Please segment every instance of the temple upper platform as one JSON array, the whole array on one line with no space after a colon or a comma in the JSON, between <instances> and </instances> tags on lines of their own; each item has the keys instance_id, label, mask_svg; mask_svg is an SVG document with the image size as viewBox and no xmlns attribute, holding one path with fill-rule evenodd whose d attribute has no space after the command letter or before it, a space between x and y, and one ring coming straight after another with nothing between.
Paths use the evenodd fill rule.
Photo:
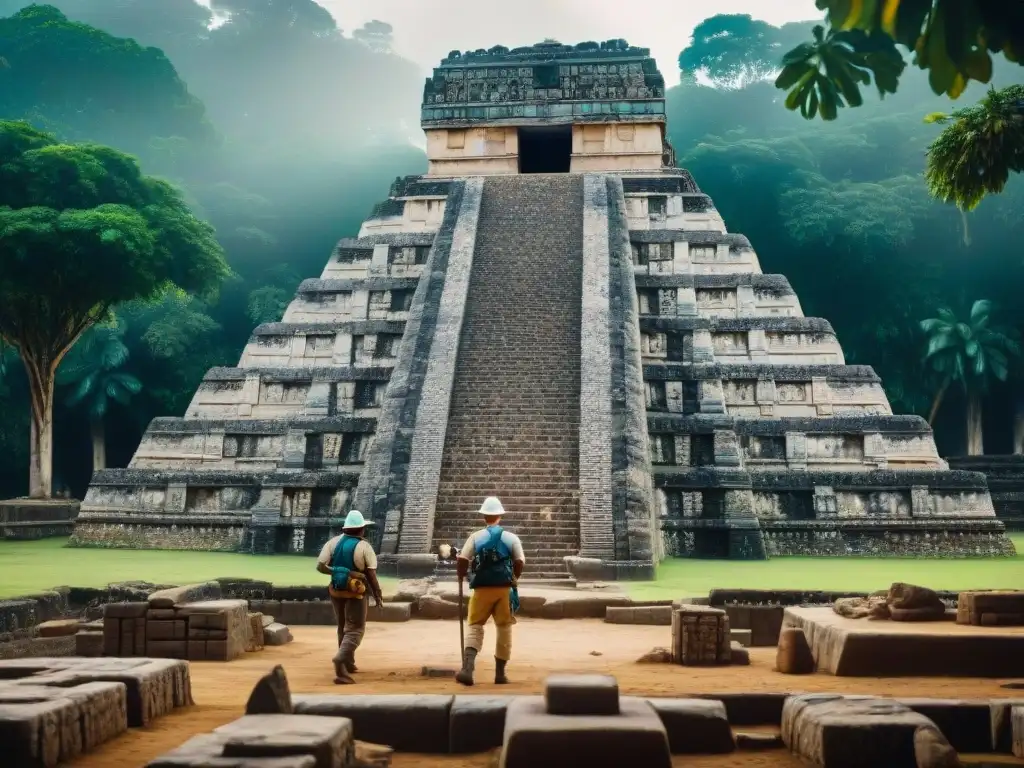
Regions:
<instances>
[{"instance_id":1,"label":"temple upper platform","mask_svg":"<svg viewBox=\"0 0 1024 768\"><path fill-rule=\"evenodd\" d=\"M530 173L650 172L674 165L673 153L665 138L665 84L649 49L633 47L621 39L600 43L586 42L571 46L549 41L510 50L502 46L470 52L451 51L426 81L420 122L426 135L430 177L454 177Z\"/></svg>"}]
</instances>

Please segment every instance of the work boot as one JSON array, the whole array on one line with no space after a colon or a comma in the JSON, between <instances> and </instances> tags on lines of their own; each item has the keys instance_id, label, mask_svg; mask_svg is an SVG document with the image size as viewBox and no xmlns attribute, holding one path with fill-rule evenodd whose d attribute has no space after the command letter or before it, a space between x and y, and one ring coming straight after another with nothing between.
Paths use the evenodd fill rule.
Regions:
<instances>
[{"instance_id":1,"label":"work boot","mask_svg":"<svg viewBox=\"0 0 1024 768\"><path fill-rule=\"evenodd\" d=\"M509 682L505 672L507 661L495 658L496 667L495 672L495 684L508 684Z\"/></svg>"},{"instance_id":2,"label":"work boot","mask_svg":"<svg viewBox=\"0 0 1024 768\"><path fill-rule=\"evenodd\" d=\"M340 685L354 684L355 680L350 675L349 671L351 662L343 657L340 649L333 659L335 674L334 683Z\"/></svg>"},{"instance_id":3,"label":"work boot","mask_svg":"<svg viewBox=\"0 0 1024 768\"><path fill-rule=\"evenodd\" d=\"M474 682L473 676L476 656L478 652L477 649L471 648L464 649L463 667L456 675L456 681L461 684L467 686L472 686Z\"/></svg>"}]
</instances>

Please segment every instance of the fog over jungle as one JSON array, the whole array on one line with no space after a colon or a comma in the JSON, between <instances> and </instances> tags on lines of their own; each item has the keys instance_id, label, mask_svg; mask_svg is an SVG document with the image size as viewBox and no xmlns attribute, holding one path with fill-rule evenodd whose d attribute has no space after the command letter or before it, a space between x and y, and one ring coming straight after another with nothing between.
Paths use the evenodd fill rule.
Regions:
<instances>
[{"instance_id":1,"label":"fog over jungle","mask_svg":"<svg viewBox=\"0 0 1024 768\"><path fill-rule=\"evenodd\" d=\"M834 326L849 363L874 365L897 412L927 415L938 384L921 370L925 343L919 323L945 305L962 312L979 298L996 302L1000 324L1024 330L1024 305L1019 298L1024 272L1024 186L1018 178L967 216L930 198L922 177L926 149L941 129L923 122L927 114L973 104L986 90L973 84L956 104L933 94L923 73L910 66L896 93L880 100L872 88L860 108L842 110L836 122L808 121L785 109L772 80L782 54L809 36L818 14L813 0L724 0L715 4L657 0L635 6L573 0L527 0L506 4L445 0L209 0L60 0L22 12L25 0L0 0L0 119L24 119L67 140L102 142L138 156L146 172L166 177L184 189L195 212L213 224L234 273L215 300L205 302L171 293L155 304L118 307L118 335L129 352L123 367L143 385L127 405L112 403L107 416L110 466L126 466L149 419L182 414L207 368L235 363L255 324L278 320L302 279L319 275L336 240L352 235L395 178L426 171L418 120L425 73L450 50L529 44L550 36L567 43L621 37L652 50L667 81L668 138L703 190L712 196L730 231L748 235L766 272L786 274L808 315L824 317ZM23 372L7 350L0 360L0 497L24 493L28 458L28 401ZM57 392L55 477L74 493L82 493L90 476L89 418ZM1011 423L1023 380L1018 369L1008 384L995 383L985 402L986 451L1010 451ZM936 441L945 456L963 452L963 394L951 391L936 421ZM713 14L754 14L717 20L729 34L693 42L694 28ZM997 59L993 82L997 87L1024 82L1024 68ZM680 78L679 57L683 51L693 77Z\"/></svg>"}]
</instances>

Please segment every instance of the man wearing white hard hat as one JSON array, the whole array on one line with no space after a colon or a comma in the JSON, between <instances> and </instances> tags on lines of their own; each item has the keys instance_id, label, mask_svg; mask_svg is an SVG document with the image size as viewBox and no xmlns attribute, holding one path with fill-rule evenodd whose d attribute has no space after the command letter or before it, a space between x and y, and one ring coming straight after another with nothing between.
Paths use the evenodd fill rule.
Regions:
<instances>
[{"instance_id":1,"label":"man wearing white hard hat","mask_svg":"<svg viewBox=\"0 0 1024 768\"><path fill-rule=\"evenodd\" d=\"M333 660L336 684L351 684L355 682L351 674L357 671L354 655L364 635L367 619L367 590L372 594L378 605L383 603L382 592L376 575L377 558L370 544L364 537L367 526L374 524L365 520L361 512L354 510L349 512L344 522L342 534L329 540L322 549L317 562L317 570L332 577L328 590L336 616L337 626L338 651Z\"/></svg>"},{"instance_id":2,"label":"man wearing white hard hat","mask_svg":"<svg viewBox=\"0 0 1024 768\"><path fill-rule=\"evenodd\" d=\"M468 608L468 627L462 668L455 677L459 683L469 686L474 684L473 675L476 657L482 647L486 622L493 617L497 630L495 653L495 684L508 684L505 670L511 654L512 626L515 622L514 611L518 606L517 583L525 564L525 558L520 538L499 526L504 510L499 498L487 497L481 507L480 512L487 526L468 537L458 558L458 577L461 582L471 570L470 587L473 591Z\"/></svg>"}]
</instances>

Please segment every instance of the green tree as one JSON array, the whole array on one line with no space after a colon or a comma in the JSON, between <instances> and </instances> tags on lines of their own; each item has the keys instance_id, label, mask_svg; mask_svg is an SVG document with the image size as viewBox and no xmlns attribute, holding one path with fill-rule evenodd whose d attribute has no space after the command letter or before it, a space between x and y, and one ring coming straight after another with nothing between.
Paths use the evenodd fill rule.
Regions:
<instances>
[{"instance_id":1,"label":"green tree","mask_svg":"<svg viewBox=\"0 0 1024 768\"><path fill-rule=\"evenodd\" d=\"M106 441L105 420L112 402L126 407L132 398L142 390L142 384L138 378L122 369L129 357L129 351L123 340L124 326L116 323L95 326L85 333L70 351L57 373L57 384L69 387L70 391L65 401L69 406L85 408L89 419L93 453L93 471L106 468Z\"/></svg>"},{"instance_id":2,"label":"green tree","mask_svg":"<svg viewBox=\"0 0 1024 768\"><path fill-rule=\"evenodd\" d=\"M0 18L0 47L11 68L0 71L0 115L5 119L26 119L69 140L101 142L134 152L144 152L151 137L179 137L197 148L214 144L217 136L206 118L204 105L191 94L163 52L71 20L50 5L30 5L7 18Z\"/></svg>"},{"instance_id":3,"label":"green tree","mask_svg":"<svg viewBox=\"0 0 1024 768\"><path fill-rule=\"evenodd\" d=\"M998 194L1004 189L1010 174L1024 171L1024 85L1015 85L999 90L993 89L975 106L955 111L950 115L932 114L926 121L947 125L928 150L925 176L930 193L944 202L956 204L963 211L971 211L989 194Z\"/></svg>"},{"instance_id":4,"label":"green tree","mask_svg":"<svg viewBox=\"0 0 1024 768\"><path fill-rule=\"evenodd\" d=\"M897 44L914 53L915 65L927 71L931 91L957 99L972 80L988 84L993 73L992 53L1002 53L1007 60L1021 64L1020 56L1024 49L1024 4L1002 0L892 0L864 2L860 0L816 0L817 8L826 11L827 28L815 27L814 42L801 44L787 54L784 67L775 84L789 93L786 104L789 109L799 108L806 119L820 114L826 120L835 119L837 106L858 106L863 102L858 85L867 85L873 80L881 96L896 91L905 66Z\"/></svg>"},{"instance_id":5,"label":"green tree","mask_svg":"<svg viewBox=\"0 0 1024 768\"><path fill-rule=\"evenodd\" d=\"M979 300L972 304L968 321L960 321L949 307L940 309L937 317L921 321L920 328L926 334L928 343L924 361L942 376L942 383L935 396L929 417L929 423L933 422L950 384L959 383L964 389L967 399L966 423L967 431L967 454L972 455L984 454L982 422L983 401L993 379L1005 381L1009 372L1010 357L1020 355L1020 348L1013 332L991 325L993 307L991 301Z\"/></svg>"},{"instance_id":6,"label":"green tree","mask_svg":"<svg viewBox=\"0 0 1024 768\"><path fill-rule=\"evenodd\" d=\"M716 87L734 89L774 77L781 68L784 53L808 35L811 23L797 22L778 27L744 14L721 14L703 20L694 30L688 46L679 55L678 62L681 72L687 75L702 74Z\"/></svg>"},{"instance_id":7,"label":"green tree","mask_svg":"<svg viewBox=\"0 0 1024 768\"><path fill-rule=\"evenodd\" d=\"M166 182L143 175L135 159L110 148L93 144L67 145L23 122L0 122L0 336L18 350L28 377L33 421L32 425L30 493L35 497L49 497L52 491L52 438L55 373L63 357L88 328L107 319L112 308L123 301L155 296L169 285L196 292L213 290L229 272L211 226L197 219L184 203L180 193Z\"/></svg>"}]
</instances>

